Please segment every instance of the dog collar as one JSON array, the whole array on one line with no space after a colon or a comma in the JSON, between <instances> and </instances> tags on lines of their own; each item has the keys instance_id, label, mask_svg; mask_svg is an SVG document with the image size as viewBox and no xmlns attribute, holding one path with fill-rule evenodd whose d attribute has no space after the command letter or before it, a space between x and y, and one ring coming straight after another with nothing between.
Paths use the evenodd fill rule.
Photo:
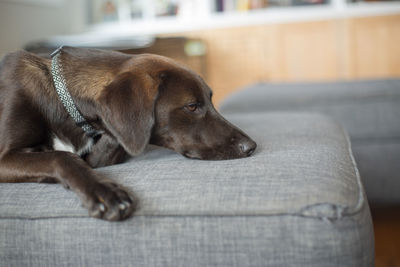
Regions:
<instances>
[{"instance_id":1,"label":"dog collar","mask_svg":"<svg viewBox=\"0 0 400 267\"><path fill-rule=\"evenodd\" d=\"M76 124L78 126L82 128L87 136L95 140L97 140L101 133L92 127L81 114L77 108L67 88L66 82L62 74L63 70L60 61L59 57L63 47L61 46L50 55L52 59L51 66L51 70L53 82L58 96L63 105Z\"/></svg>"}]
</instances>

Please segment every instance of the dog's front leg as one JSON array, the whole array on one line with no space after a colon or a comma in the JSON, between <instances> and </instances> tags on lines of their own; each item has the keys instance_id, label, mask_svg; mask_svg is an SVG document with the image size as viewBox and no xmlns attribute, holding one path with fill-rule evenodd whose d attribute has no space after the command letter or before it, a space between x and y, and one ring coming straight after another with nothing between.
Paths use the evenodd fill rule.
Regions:
<instances>
[{"instance_id":1,"label":"dog's front leg","mask_svg":"<svg viewBox=\"0 0 400 267\"><path fill-rule=\"evenodd\" d=\"M115 183L100 176L93 170L80 158L76 155L68 152L58 151L52 151L48 152L10 152L3 154L0 160L0 182L22 181L39 181L42 179L54 179L73 191L79 196L83 204L89 211L90 216L113 221L125 219L131 215L134 210L135 206L133 199L127 191Z\"/></svg>"},{"instance_id":2,"label":"dog's front leg","mask_svg":"<svg viewBox=\"0 0 400 267\"><path fill-rule=\"evenodd\" d=\"M86 162L92 167L95 168L112 165L121 163L125 161L129 156L123 148L118 142L118 141L113 138L109 135L103 134L96 144L92 147L90 153L89 153L83 157Z\"/></svg>"}]
</instances>

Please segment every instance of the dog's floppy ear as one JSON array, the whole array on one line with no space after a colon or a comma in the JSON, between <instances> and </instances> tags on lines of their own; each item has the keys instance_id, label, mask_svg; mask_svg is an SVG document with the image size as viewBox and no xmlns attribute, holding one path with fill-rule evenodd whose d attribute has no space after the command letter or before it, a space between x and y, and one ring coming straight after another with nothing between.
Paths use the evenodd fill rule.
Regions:
<instances>
[{"instance_id":1,"label":"dog's floppy ear","mask_svg":"<svg viewBox=\"0 0 400 267\"><path fill-rule=\"evenodd\" d=\"M113 134L128 153L132 155L136 155L142 152L148 143L150 138L152 128L154 124L154 107L158 92L159 80L155 79L146 73L132 72L126 72L118 75L104 90L98 98L103 121L108 130Z\"/></svg>"}]
</instances>

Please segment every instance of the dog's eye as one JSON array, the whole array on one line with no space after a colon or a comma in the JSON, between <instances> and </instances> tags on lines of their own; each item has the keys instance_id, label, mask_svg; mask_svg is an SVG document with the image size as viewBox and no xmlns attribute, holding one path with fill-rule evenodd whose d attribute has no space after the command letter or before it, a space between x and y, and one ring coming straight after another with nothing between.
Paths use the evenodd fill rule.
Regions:
<instances>
[{"instance_id":1,"label":"dog's eye","mask_svg":"<svg viewBox=\"0 0 400 267\"><path fill-rule=\"evenodd\" d=\"M193 112L197 110L198 106L198 104L196 103L190 103L192 104L188 104L186 107L189 111Z\"/></svg>"}]
</instances>

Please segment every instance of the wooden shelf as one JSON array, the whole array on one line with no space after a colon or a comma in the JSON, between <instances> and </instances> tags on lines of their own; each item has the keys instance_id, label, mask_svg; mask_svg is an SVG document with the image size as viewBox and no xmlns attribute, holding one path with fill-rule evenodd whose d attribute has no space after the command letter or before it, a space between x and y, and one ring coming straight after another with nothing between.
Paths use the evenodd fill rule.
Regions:
<instances>
[{"instance_id":1,"label":"wooden shelf","mask_svg":"<svg viewBox=\"0 0 400 267\"><path fill-rule=\"evenodd\" d=\"M400 14L400 1L380 2L368 2L348 3L344 0L331 0L330 4L326 4L311 6L276 7L257 10L252 10L245 12L234 11L228 12L205 12L204 9L196 15L190 16L184 15L180 15L173 17L163 17L147 16L143 19L123 19L120 21L89 25L86 31L82 34L65 36L54 36L44 40L56 46L59 45L91 46L94 42L110 45L115 42L117 47L119 42L131 39L136 39L140 36L156 36L162 34L178 34L202 30L215 29L272 24L328 20L346 18L351 18Z\"/></svg>"},{"instance_id":2,"label":"wooden shelf","mask_svg":"<svg viewBox=\"0 0 400 267\"><path fill-rule=\"evenodd\" d=\"M361 17L400 14L400 1L380 2L367 2L348 3L344 0L332 0L330 4L326 4L311 6L302 6L274 7L243 12L239 11L220 12L201 12L192 16L180 15L173 17L157 17L151 16L144 19L123 20L118 22L104 23L90 26L89 32L96 33L120 35L153 35L171 33L176 33L208 29L225 28L266 24L299 22L304 21L309 21L326 20L338 18Z\"/></svg>"}]
</instances>

